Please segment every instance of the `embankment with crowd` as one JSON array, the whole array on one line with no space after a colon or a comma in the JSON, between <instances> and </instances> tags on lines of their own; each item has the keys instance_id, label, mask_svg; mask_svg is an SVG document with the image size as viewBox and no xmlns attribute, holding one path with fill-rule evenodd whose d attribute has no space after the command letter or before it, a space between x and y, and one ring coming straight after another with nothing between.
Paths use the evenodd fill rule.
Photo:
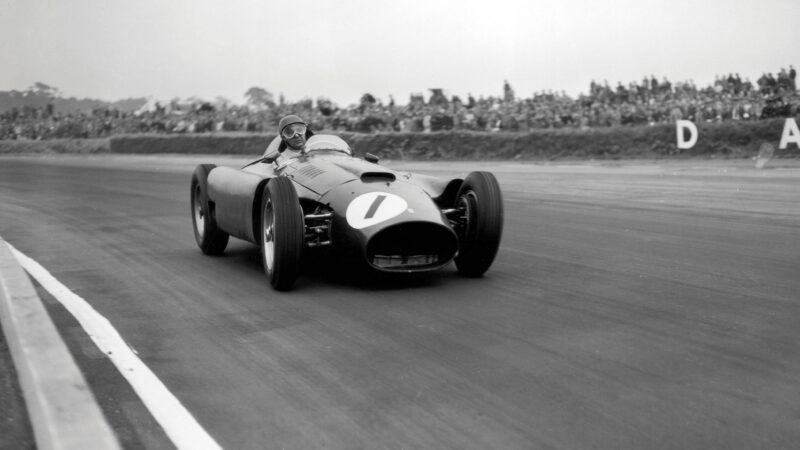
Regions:
<instances>
[{"instance_id":1,"label":"embankment with crowd","mask_svg":"<svg viewBox=\"0 0 800 450\"><path fill-rule=\"evenodd\" d=\"M606 82L590 82L589 93L573 98L564 93L540 92L528 98L518 98L508 82L503 83L503 96L482 98L446 96L441 89L433 89L427 101L420 95L412 95L406 105L386 104L366 93L358 103L342 109L325 99L242 105L215 105L210 103L151 105L133 112L98 107L88 113L60 113L46 107L0 113L0 153L36 147L24 141L55 140L42 151L85 152L259 154L282 116L293 113L305 118L316 132L341 134L357 152L377 150L394 159L424 158L435 159L464 158L480 159L595 158L665 157L715 155L731 157L751 156L765 142L778 144L786 118L799 117L800 105L794 67L774 75L766 73L754 84L736 74L718 76L714 84L700 88L690 81L674 83L651 76L638 81L612 87ZM675 122L688 119L698 126L701 137L691 150L678 150L675 145ZM89 138L87 146L64 143L71 138ZM782 151L782 156L794 156L798 152Z\"/></svg>"}]
</instances>

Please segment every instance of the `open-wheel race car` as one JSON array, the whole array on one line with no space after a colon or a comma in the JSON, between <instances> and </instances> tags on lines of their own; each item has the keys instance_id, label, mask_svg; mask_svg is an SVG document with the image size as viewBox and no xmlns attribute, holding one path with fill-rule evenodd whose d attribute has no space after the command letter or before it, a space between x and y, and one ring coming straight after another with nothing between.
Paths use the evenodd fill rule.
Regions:
<instances>
[{"instance_id":1,"label":"open-wheel race car","mask_svg":"<svg viewBox=\"0 0 800 450\"><path fill-rule=\"evenodd\" d=\"M378 271L411 273L439 269L454 260L458 272L468 277L479 277L488 270L498 251L503 225L503 201L497 180L490 172L470 172L465 178L443 179L431 176L392 170L377 164L377 158L369 153L362 159L354 157L346 142L334 135L316 135L309 138L303 156L287 160L279 157L280 138L275 138L262 157L238 169L207 164L197 166L191 179L191 203L194 234L201 251L210 256L223 254L231 235L260 246L264 269L271 284L277 290L291 290L301 271L301 261L306 249L327 248L344 263L354 261Z\"/></svg>"}]
</instances>

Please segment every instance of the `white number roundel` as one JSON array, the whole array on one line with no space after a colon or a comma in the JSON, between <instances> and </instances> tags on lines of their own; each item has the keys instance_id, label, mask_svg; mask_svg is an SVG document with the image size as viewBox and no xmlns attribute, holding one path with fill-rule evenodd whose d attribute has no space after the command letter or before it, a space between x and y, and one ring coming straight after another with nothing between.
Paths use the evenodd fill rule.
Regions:
<instances>
[{"instance_id":1,"label":"white number roundel","mask_svg":"<svg viewBox=\"0 0 800 450\"><path fill-rule=\"evenodd\" d=\"M350 202L347 208L346 215L347 222L355 229L362 229L377 224L395 217L403 213L407 208L408 204L404 199L394 194L383 192L371 192L360 195Z\"/></svg>"}]
</instances>

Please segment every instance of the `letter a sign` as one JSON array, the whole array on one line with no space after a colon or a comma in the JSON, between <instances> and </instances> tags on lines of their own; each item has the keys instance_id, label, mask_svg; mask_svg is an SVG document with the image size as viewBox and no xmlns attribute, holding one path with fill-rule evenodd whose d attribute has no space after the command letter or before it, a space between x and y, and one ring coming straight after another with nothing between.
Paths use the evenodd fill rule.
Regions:
<instances>
[{"instance_id":1,"label":"letter a sign","mask_svg":"<svg viewBox=\"0 0 800 450\"><path fill-rule=\"evenodd\" d=\"M800 131L796 122L794 118L787 118L785 122L779 146L780 149L786 149L789 143L795 143L800 149Z\"/></svg>"},{"instance_id":2,"label":"letter a sign","mask_svg":"<svg viewBox=\"0 0 800 450\"><path fill-rule=\"evenodd\" d=\"M698 132L697 128L693 122L686 120L676 120L677 144L678 149L690 149L696 144L698 137ZM690 136L688 141L684 139L684 129L688 129L690 133Z\"/></svg>"}]
</instances>

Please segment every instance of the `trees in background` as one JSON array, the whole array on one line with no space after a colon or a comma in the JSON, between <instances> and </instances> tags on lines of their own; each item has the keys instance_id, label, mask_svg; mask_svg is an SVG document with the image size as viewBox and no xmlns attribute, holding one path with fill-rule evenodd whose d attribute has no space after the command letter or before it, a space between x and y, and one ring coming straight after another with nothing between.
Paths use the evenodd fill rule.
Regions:
<instances>
[{"instance_id":1,"label":"trees in background","mask_svg":"<svg viewBox=\"0 0 800 450\"><path fill-rule=\"evenodd\" d=\"M258 110L262 110L276 107L273 94L264 88L255 86L250 88L245 92L246 104Z\"/></svg>"}]
</instances>

